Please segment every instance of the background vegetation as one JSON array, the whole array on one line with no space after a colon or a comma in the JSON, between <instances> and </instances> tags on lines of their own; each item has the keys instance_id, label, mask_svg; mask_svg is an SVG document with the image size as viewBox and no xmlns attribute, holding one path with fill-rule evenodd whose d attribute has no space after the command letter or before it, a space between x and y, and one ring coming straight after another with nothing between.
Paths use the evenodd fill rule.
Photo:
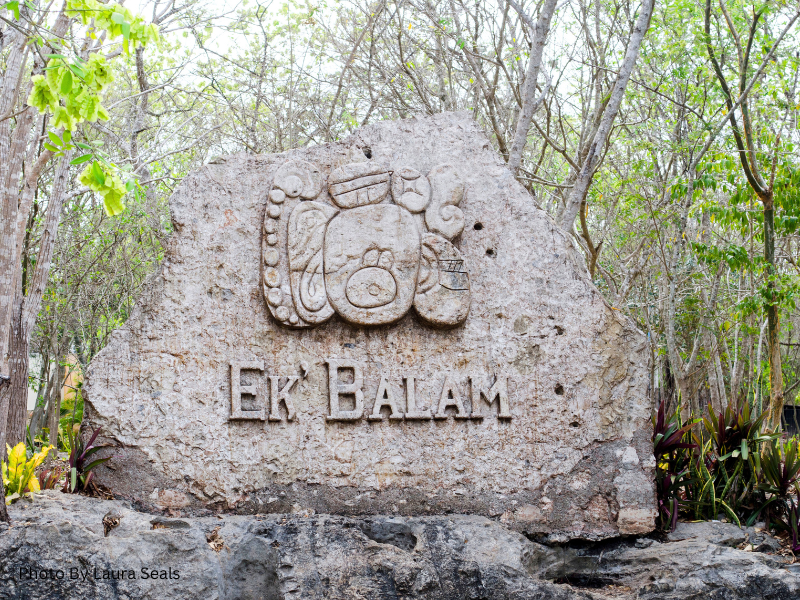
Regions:
<instances>
[{"instance_id":1,"label":"background vegetation","mask_svg":"<svg viewBox=\"0 0 800 600\"><path fill-rule=\"evenodd\" d=\"M800 385L800 319L795 306L800 284L800 157L798 153L798 7L783 1L745 3L734 0L565 0L419 0L261 1L147 0L121 8L91 0L7 2L0 10L0 68L4 72L1 144L11 145L23 126L34 132L21 147L31 165L42 163L28 206L20 202L30 173L21 167L19 183L6 173L6 203L22 211L18 250L6 263L18 270L0 307L35 306L25 354L25 378L40 395L30 437L51 430L74 406L61 406L59 395L66 365L84 369L114 329L125 322L146 279L157 268L171 230L167 199L185 175L216 155L236 152L268 153L341 139L365 123L468 110L541 208L566 229L585 256L587 269L611 305L633 318L648 337L652 359L650 382L655 408L663 399L667 415L679 409L683 419L747 405L754 416L770 410L763 423L774 429L784 401L794 404ZM110 76L95 92L105 113L82 108L72 124L66 114L80 92L64 82L66 72L95 52L105 57ZM13 378L14 321L9 316L3 372ZM62 100L35 101L28 92L38 81ZM20 435L9 399L9 441ZM42 356L41 367L27 372L27 354ZM696 426L700 444L712 439Z\"/></svg>"}]
</instances>

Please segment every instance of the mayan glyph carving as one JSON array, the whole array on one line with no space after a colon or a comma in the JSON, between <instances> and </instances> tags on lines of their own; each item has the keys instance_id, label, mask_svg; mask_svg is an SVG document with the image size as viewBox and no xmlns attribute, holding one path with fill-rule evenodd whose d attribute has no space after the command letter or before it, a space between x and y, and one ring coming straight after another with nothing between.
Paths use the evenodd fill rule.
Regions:
<instances>
[{"instance_id":1,"label":"mayan glyph carving","mask_svg":"<svg viewBox=\"0 0 800 600\"><path fill-rule=\"evenodd\" d=\"M280 323L292 328L315 327L338 313L345 321L361 325L379 325L397 322L413 307L424 321L435 327L452 327L466 321L470 304L470 281L463 257L453 242L464 229L464 216L459 206L465 191L453 165L438 165L425 175L407 166L392 171L376 161L349 164L332 171L326 183L320 169L306 161L292 160L279 167L269 193L264 222L262 248L262 284L271 315Z\"/></svg>"}]
</instances>

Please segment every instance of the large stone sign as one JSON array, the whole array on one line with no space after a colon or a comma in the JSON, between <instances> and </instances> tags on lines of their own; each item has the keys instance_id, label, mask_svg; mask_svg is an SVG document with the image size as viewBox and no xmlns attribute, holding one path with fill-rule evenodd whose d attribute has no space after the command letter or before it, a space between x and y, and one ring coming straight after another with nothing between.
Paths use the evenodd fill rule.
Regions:
<instances>
[{"instance_id":1,"label":"large stone sign","mask_svg":"<svg viewBox=\"0 0 800 600\"><path fill-rule=\"evenodd\" d=\"M590 281L582 259L568 238L515 180L467 113L369 125L341 142L269 156L238 155L217 159L187 177L170 201L174 229L165 258L129 320L91 364L86 388L88 421L103 428L106 442L116 446L114 459L100 471L100 480L137 503L175 510L221 509L261 513L278 512L413 515L456 512L494 516L522 531L562 539L578 537L592 539L652 530L655 514L645 338L626 317L606 303Z\"/></svg>"}]
</instances>

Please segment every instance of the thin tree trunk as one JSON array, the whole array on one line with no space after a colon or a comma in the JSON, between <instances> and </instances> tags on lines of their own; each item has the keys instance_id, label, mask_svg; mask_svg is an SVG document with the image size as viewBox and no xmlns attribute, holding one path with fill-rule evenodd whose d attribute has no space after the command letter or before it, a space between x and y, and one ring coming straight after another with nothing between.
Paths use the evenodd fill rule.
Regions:
<instances>
[{"instance_id":1,"label":"thin tree trunk","mask_svg":"<svg viewBox=\"0 0 800 600\"><path fill-rule=\"evenodd\" d=\"M649 27L656 0L643 0L638 17L626 49L626 54L621 66L608 103L603 113L602 119L591 144L578 176L567 200L564 212L559 223L563 230L571 231L581 205L585 198L596 169L599 165L615 119L619 111L627 85L638 57L639 51L644 37Z\"/></svg>"},{"instance_id":2,"label":"thin tree trunk","mask_svg":"<svg viewBox=\"0 0 800 600\"><path fill-rule=\"evenodd\" d=\"M60 363L56 362L54 370L53 384L50 390L50 395L48 419L49 437L49 444L55 448L55 454L58 450L58 429L60 417L63 382Z\"/></svg>"},{"instance_id":3,"label":"thin tree trunk","mask_svg":"<svg viewBox=\"0 0 800 600\"><path fill-rule=\"evenodd\" d=\"M40 243L36 266L24 303L23 320L28 336L32 330L41 305L41 301L46 287L55 246L56 237L61 214L73 151L69 150L63 155L56 169L47 210L45 224Z\"/></svg>"},{"instance_id":4,"label":"thin tree trunk","mask_svg":"<svg viewBox=\"0 0 800 600\"><path fill-rule=\"evenodd\" d=\"M3 477L0 475L0 522L9 522L9 517L5 501L5 491ZM6 391L9 386L9 381L5 379L0 379L0 406L2 406L5 398L6 406L8 395ZM5 460L5 444L0 445L0 461ZM0 435L2 435L2 427L0 427Z\"/></svg>"},{"instance_id":5,"label":"thin tree trunk","mask_svg":"<svg viewBox=\"0 0 800 600\"><path fill-rule=\"evenodd\" d=\"M770 389L769 418L770 426L774 429L780 428L784 400L784 396L780 344L779 306L773 298L775 294L775 285L773 278L776 272L775 267L775 250L774 209L772 193L770 192L769 197L763 200L764 208L764 225L765 259L767 266L768 280L767 285L770 302L767 307L768 329L768 354L770 369Z\"/></svg>"},{"instance_id":6,"label":"thin tree trunk","mask_svg":"<svg viewBox=\"0 0 800 600\"><path fill-rule=\"evenodd\" d=\"M11 380L9 409L7 431L7 442L12 448L21 442L25 443L25 432L27 420L28 374L28 346L29 338L22 321L22 299L20 296L14 306L14 312L9 343L9 364Z\"/></svg>"},{"instance_id":7,"label":"thin tree trunk","mask_svg":"<svg viewBox=\"0 0 800 600\"><path fill-rule=\"evenodd\" d=\"M708 380L712 408L715 412L719 412L722 407L722 399L720 396L720 389L716 364L717 353L714 347L714 339L710 332L706 331L704 334L704 344L710 355L706 365L707 376Z\"/></svg>"},{"instance_id":8,"label":"thin tree trunk","mask_svg":"<svg viewBox=\"0 0 800 600\"><path fill-rule=\"evenodd\" d=\"M518 118L514 137L509 154L508 165L514 175L516 175L521 163L522 156L533 116L545 94L544 90L538 101L535 96L545 43L549 32L553 15L557 4L556 0L546 0L541 10L538 21L534 24L531 18L515 0L507 0L510 5L518 12L520 16L528 25L531 30L531 50L526 72L522 96L523 104Z\"/></svg>"},{"instance_id":9,"label":"thin tree trunk","mask_svg":"<svg viewBox=\"0 0 800 600\"><path fill-rule=\"evenodd\" d=\"M26 145L21 146L17 143L22 135L27 137L30 133L30 122L25 122L32 118L33 109L24 110L17 122L17 129L12 133L10 116L17 104L22 75L28 54L26 47L27 37L20 34L18 45L11 49L2 78L0 93L0 117L5 117L0 122L0 201L2 205L1 214L3 229L0 233L0 371L7 367L5 360L10 340L10 332L17 277L17 266L14 261L15 254L16 232L13 225L17 222L19 181L21 174L22 160L25 155ZM0 428L6 422L0 410Z\"/></svg>"},{"instance_id":10,"label":"thin tree trunk","mask_svg":"<svg viewBox=\"0 0 800 600\"><path fill-rule=\"evenodd\" d=\"M762 384L761 375L762 367L761 363L762 351L762 346L764 335L764 331L769 321L764 321L760 329L757 348L756 361L756 372L755 383L756 387L754 395L754 408L757 408L759 413L763 411L761 399L761 392Z\"/></svg>"},{"instance_id":11,"label":"thin tree trunk","mask_svg":"<svg viewBox=\"0 0 800 600\"><path fill-rule=\"evenodd\" d=\"M29 426L31 439L35 439L39 435L42 424L42 417L46 414L47 406L47 396L45 395L49 378L49 351L43 358L38 380L39 384L37 389L36 400L36 405ZM40 398L43 401L40 403Z\"/></svg>"},{"instance_id":12,"label":"thin tree trunk","mask_svg":"<svg viewBox=\"0 0 800 600\"><path fill-rule=\"evenodd\" d=\"M12 445L24 440L27 417L27 395L28 349L30 334L34 326L46 285L55 245L56 238L72 152L67 151L56 168L35 270L26 296L22 296L23 290L19 289L19 300L14 304L15 310L9 347L10 355L10 366L12 381L7 421L7 439Z\"/></svg>"}]
</instances>

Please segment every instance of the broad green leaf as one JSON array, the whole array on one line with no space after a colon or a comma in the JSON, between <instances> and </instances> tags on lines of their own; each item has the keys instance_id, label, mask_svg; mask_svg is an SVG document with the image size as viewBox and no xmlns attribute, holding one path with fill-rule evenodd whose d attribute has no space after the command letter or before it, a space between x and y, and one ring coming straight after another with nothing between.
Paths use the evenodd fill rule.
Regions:
<instances>
[{"instance_id":1,"label":"broad green leaf","mask_svg":"<svg viewBox=\"0 0 800 600\"><path fill-rule=\"evenodd\" d=\"M99 163L95 161L92 166L91 172L93 180L101 186L105 184L105 175Z\"/></svg>"},{"instance_id":2,"label":"broad green leaf","mask_svg":"<svg viewBox=\"0 0 800 600\"><path fill-rule=\"evenodd\" d=\"M62 144L62 139L57 136L54 132L48 130L47 134L53 145L57 146L61 146Z\"/></svg>"},{"instance_id":3,"label":"broad green leaf","mask_svg":"<svg viewBox=\"0 0 800 600\"><path fill-rule=\"evenodd\" d=\"M89 153L90 154L85 154L76 158L69 162L73 165L78 165L87 162L93 158L93 154Z\"/></svg>"},{"instance_id":4,"label":"broad green leaf","mask_svg":"<svg viewBox=\"0 0 800 600\"><path fill-rule=\"evenodd\" d=\"M14 18L19 21L20 17L19 6L19 1L13 1L6 3L5 7L10 10L14 13Z\"/></svg>"},{"instance_id":5,"label":"broad green leaf","mask_svg":"<svg viewBox=\"0 0 800 600\"><path fill-rule=\"evenodd\" d=\"M68 95L72 89L73 81L72 74L70 70L66 70L62 78L60 89L62 95Z\"/></svg>"}]
</instances>

